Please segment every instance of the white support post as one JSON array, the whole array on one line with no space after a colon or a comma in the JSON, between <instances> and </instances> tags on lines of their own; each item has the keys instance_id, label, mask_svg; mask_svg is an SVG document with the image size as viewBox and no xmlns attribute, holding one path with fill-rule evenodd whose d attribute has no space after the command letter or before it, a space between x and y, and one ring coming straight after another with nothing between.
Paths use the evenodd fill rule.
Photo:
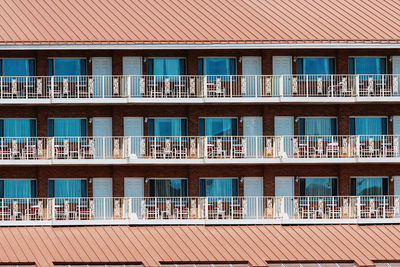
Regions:
<instances>
[{"instance_id":1,"label":"white support post","mask_svg":"<svg viewBox=\"0 0 400 267\"><path fill-rule=\"evenodd\" d=\"M308 75L304 76L306 77L306 97L310 96L309 95L308 84Z\"/></svg>"},{"instance_id":2,"label":"white support post","mask_svg":"<svg viewBox=\"0 0 400 267\"><path fill-rule=\"evenodd\" d=\"M204 97L206 97L208 96L207 87L207 77L205 74L204 79L203 89L204 93L203 91Z\"/></svg>"},{"instance_id":3,"label":"white support post","mask_svg":"<svg viewBox=\"0 0 400 267\"><path fill-rule=\"evenodd\" d=\"M28 87L29 89L28 81L28 77L25 77L25 87L26 95L26 99L28 99L28 93L29 95Z\"/></svg>"},{"instance_id":4,"label":"white support post","mask_svg":"<svg viewBox=\"0 0 400 267\"><path fill-rule=\"evenodd\" d=\"M54 76L51 76L51 90L50 88L51 92L51 98L54 98L54 84L55 86L54 81Z\"/></svg>"},{"instance_id":5,"label":"white support post","mask_svg":"<svg viewBox=\"0 0 400 267\"><path fill-rule=\"evenodd\" d=\"M283 93L284 89L283 91L284 86L283 81L284 83L283 75L279 75L279 96L282 97L283 97Z\"/></svg>"},{"instance_id":6,"label":"white support post","mask_svg":"<svg viewBox=\"0 0 400 267\"><path fill-rule=\"evenodd\" d=\"M232 96L233 91L232 88L233 84L232 79L232 75L228 76L230 77L230 96L232 99L233 94Z\"/></svg>"},{"instance_id":7,"label":"white support post","mask_svg":"<svg viewBox=\"0 0 400 267\"><path fill-rule=\"evenodd\" d=\"M102 84L102 98L105 98L105 76L103 75L101 76L102 80L101 82ZM112 77L110 78L111 80L112 82Z\"/></svg>"},{"instance_id":8,"label":"white support post","mask_svg":"<svg viewBox=\"0 0 400 267\"><path fill-rule=\"evenodd\" d=\"M131 98L131 78L133 78L129 75L126 80L127 80L127 89L126 87L127 93L127 97L130 98Z\"/></svg>"},{"instance_id":9,"label":"white support post","mask_svg":"<svg viewBox=\"0 0 400 267\"><path fill-rule=\"evenodd\" d=\"M359 81L359 75L356 75L355 78L355 88L356 92L355 93L357 98L359 95L359 84L360 86Z\"/></svg>"}]
</instances>

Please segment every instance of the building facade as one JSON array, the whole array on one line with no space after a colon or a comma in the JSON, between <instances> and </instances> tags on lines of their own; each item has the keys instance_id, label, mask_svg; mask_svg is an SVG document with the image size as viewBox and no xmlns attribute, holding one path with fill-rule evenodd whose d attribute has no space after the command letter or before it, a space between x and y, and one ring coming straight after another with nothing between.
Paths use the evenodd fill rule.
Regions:
<instances>
[{"instance_id":1,"label":"building facade","mask_svg":"<svg viewBox=\"0 0 400 267\"><path fill-rule=\"evenodd\" d=\"M395 248L400 220L400 49L398 29L399 23L396 1L369 2L356 1L308 3L301 7L295 1L234 1L230 3L203 0L198 2L183 2L98 1L62 3L55 1L18 3L11 1L0 5L11 18L0 18L4 33L0 41L0 213L0 233L9 244L12 235L21 243L15 255L5 249L0 262L20 266L91 266L182 265L247 266L327 264L359 266L396 265L400 258ZM27 245L43 228L56 245L68 243L65 248L47 254ZM305 239L314 235L310 245L320 246L324 252L286 247L278 252L271 247L284 245L282 239L303 245ZM79 233L88 241L86 255L61 255L76 248L80 241ZM106 239L99 232L108 234L118 251L98 245ZM206 248L224 239L230 246L220 245L214 254ZM185 252L185 256L174 255L166 246L175 246ZM183 244L172 244L167 235L182 239ZM351 234L366 238L365 242L349 240ZM124 239L123 234L142 244L138 247ZM153 247L157 232L164 241ZM196 251L187 252L196 241L201 241ZM28 238L22 241L18 231L26 231ZM390 249L382 242L386 238L390 239ZM225 255L225 250L234 249L235 253ZM340 248L348 243L349 253ZM245 247L259 247L249 253ZM212 239L217 232L222 238ZM137 253L150 254L138 258ZM176 10L175 17L167 10ZM341 236L341 229L349 234ZM336 256L328 256L331 249Z\"/></svg>"}]
</instances>

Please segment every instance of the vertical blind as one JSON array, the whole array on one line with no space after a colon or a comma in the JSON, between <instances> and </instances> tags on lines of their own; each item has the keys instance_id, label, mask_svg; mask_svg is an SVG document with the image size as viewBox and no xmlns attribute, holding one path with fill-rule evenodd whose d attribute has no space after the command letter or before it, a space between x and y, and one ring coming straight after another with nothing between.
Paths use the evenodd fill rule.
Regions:
<instances>
[{"instance_id":1,"label":"vertical blind","mask_svg":"<svg viewBox=\"0 0 400 267\"><path fill-rule=\"evenodd\" d=\"M236 58L199 58L198 61L198 74L201 75L236 75Z\"/></svg>"},{"instance_id":2,"label":"vertical blind","mask_svg":"<svg viewBox=\"0 0 400 267\"><path fill-rule=\"evenodd\" d=\"M65 75L63 76L72 75L86 75L86 59L72 58L56 58L54 59L48 59L48 74L49 76L58 75Z\"/></svg>"}]
</instances>

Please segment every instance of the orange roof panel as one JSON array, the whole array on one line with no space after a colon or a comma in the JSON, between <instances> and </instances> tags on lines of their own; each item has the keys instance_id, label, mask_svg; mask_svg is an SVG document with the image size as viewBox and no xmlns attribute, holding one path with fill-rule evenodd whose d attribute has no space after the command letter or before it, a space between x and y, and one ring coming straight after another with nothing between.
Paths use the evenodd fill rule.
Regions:
<instances>
[{"instance_id":1,"label":"orange roof panel","mask_svg":"<svg viewBox=\"0 0 400 267\"><path fill-rule=\"evenodd\" d=\"M121 226L65 227L0 227L0 234L1 241L0 250L0 264L14 263L35 263L39 266L52 266L53 262L62 263L140 263L146 266L159 266L163 263L214 263L218 262L237 263L248 263L253 266L265 266L269 263L282 262L353 262L361 266L373 265L375 261L386 262L392 262L400 259L400 225L309 225L293 226L271 225L243 225L241 226L141 226L137 227Z\"/></svg>"},{"instance_id":2,"label":"orange roof panel","mask_svg":"<svg viewBox=\"0 0 400 267\"><path fill-rule=\"evenodd\" d=\"M394 0L301 0L229 0L99 0L1 0L0 5L0 45L23 44L195 44L224 43L328 43L359 42L368 43L373 42L400 43L400 0Z\"/></svg>"}]
</instances>

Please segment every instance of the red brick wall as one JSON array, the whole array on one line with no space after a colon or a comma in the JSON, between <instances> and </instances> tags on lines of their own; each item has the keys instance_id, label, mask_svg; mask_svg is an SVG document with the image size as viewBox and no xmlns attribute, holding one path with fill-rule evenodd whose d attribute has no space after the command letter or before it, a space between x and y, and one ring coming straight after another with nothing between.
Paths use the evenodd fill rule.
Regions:
<instances>
[{"instance_id":1,"label":"red brick wall","mask_svg":"<svg viewBox=\"0 0 400 267\"><path fill-rule=\"evenodd\" d=\"M203 165L199 166L195 165L189 166L66 166L32 167L4 166L0 167L0 178L37 178L38 182L38 197L47 197L48 188L47 186L49 178L80 178L113 177L113 196L118 197L124 196L124 177L173 178L188 178L188 191L190 196L199 196L199 179L203 177L263 177L264 183L264 195L271 196L275 195L274 181L276 176L309 177L339 177L339 195L350 195L350 176L386 176L390 178L393 176L400 175L400 165L396 164L352 164L346 165L252 165L248 166L240 165ZM299 195L299 184L295 181L295 194ZM393 195L393 182L389 182L389 193ZM239 193L243 196L243 184L239 182ZM89 196L92 196L92 184L89 183L88 190ZM145 195L148 196L148 190L146 182L145 185Z\"/></svg>"}]
</instances>

